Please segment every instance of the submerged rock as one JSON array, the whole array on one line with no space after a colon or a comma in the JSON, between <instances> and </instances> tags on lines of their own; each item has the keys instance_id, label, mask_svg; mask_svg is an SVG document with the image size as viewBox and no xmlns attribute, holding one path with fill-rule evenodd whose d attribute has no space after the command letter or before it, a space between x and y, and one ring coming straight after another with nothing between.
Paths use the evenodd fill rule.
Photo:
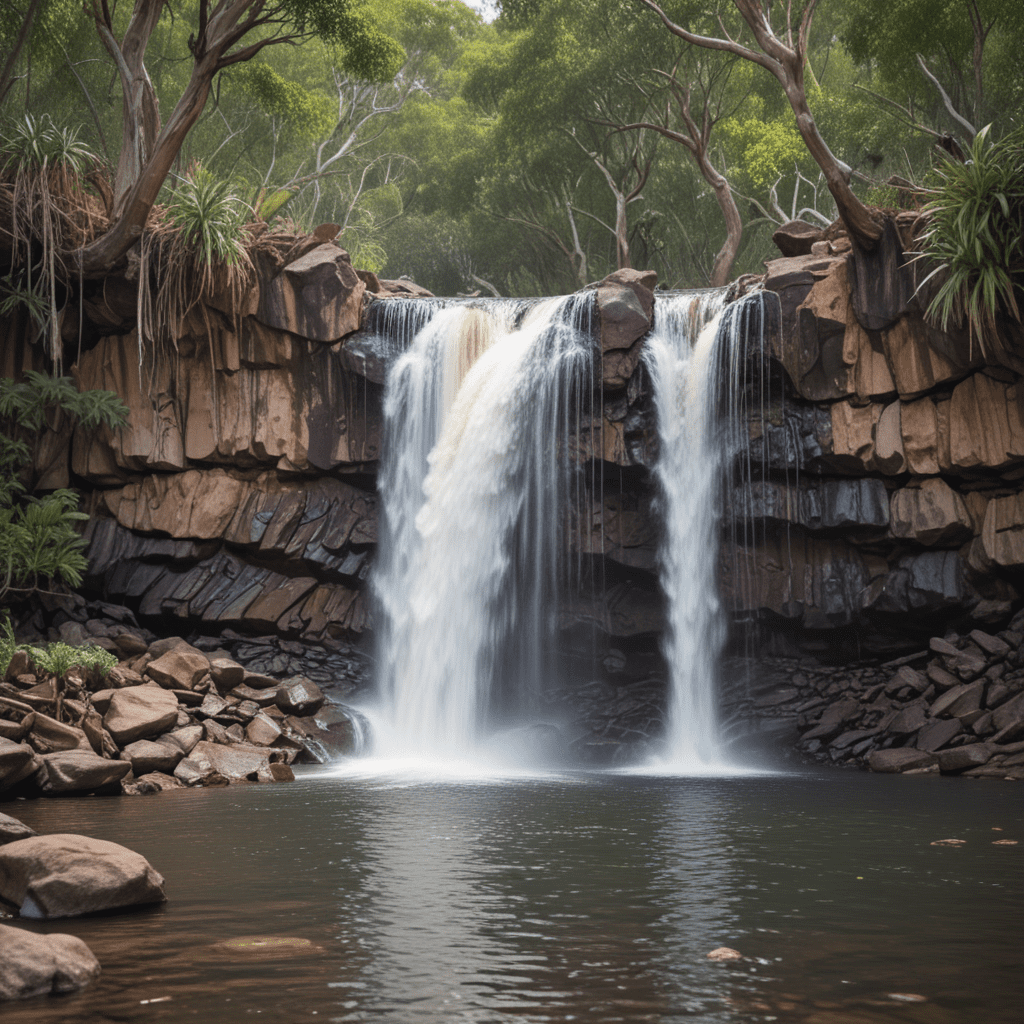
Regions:
<instances>
[{"instance_id":1,"label":"submerged rock","mask_svg":"<svg viewBox=\"0 0 1024 1024\"><path fill-rule=\"evenodd\" d=\"M100 975L100 963L82 940L74 936L63 934L40 935L7 925L0 925L0 949L4 950L0 962L0 1000L18 1000L44 995L63 995L80 990Z\"/></svg>"}]
</instances>

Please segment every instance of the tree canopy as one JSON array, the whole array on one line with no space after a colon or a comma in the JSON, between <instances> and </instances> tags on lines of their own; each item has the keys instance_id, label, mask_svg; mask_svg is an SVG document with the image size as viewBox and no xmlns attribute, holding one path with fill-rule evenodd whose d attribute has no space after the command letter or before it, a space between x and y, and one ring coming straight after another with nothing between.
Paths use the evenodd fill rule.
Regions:
<instances>
[{"instance_id":1,"label":"tree canopy","mask_svg":"<svg viewBox=\"0 0 1024 1024\"><path fill-rule=\"evenodd\" d=\"M491 25L460 0L240 0L136 1L12 0L0 4L0 113L10 118L49 113L59 125L73 126L111 174L115 215L108 235L87 246L85 267L116 261L134 241L154 204L167 204L194 164L226 182L257 216L295 228L336 222L357 263L389 276L408 274L437 292L488 290L519 294L573 289L625 262L656 269L666 286L695 286L720 278L725 252L730 274L755 271L772 252L770 234L777 224L796 215L823 225L838 215L828 176L811 154L803 125L773 71L725 49L705 49L670 31L644 0L505 0ZM1011 0L820 0L795 67L815 129L848 178L852 203L893 207L906 193L897 182L922 182L944 149L966 148L984 124L997 139L1021 124L1024 88L1014 68L1024 37L1024 9ZM668 0L660 6L668 20L699 36L756 44L739 3ZM774 32L784 42L801 27L784 23L787 5L769 4Z\"/></svg>"}]
</instances>

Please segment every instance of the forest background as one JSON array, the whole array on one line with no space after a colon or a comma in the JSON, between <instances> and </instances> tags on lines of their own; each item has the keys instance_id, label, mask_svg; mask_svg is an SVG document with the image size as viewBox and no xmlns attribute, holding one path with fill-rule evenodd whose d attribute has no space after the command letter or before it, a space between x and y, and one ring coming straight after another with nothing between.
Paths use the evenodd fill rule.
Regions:
<instances>
[{"instance_id":1,"label":"forest background","mask_svg":"<svg viewBox=\"0 0 1024 1024\"><path fill-rule=\"evenodd\" d=\"M207 176L226 183L248 214L290 231L335 222L355 265L389 277L407 275L436 293L550 294L574 290L623 264L654 269L666 288L708 285L727 234L720 198L685 139L696 140L708 167L727 184L743 229L728 274L756 273L775 252L770 236L778 224L797 216L823 227L837 212L778 82L760 66L719 51L696 48L676 37L640 0L504 0L492 22L459 0L353 0L354 12L393 44L379 53L373 82L353 48L306 33L298 45L268 46L218 72L202 114L181 147L158 201L166 205L183 183ZM852 170L852 188L867 203L893 209L927 200L907 186L925 184L942 151L965 150L983 124L995 139L1018 130L1024 108L1024 77L1017 70L1024 45L1024 6L1013 0L823 0L816 9L804 67L808 103L828 147ZM78 139L113 169L121 149L123 105L116 62L97 29L98 0L0 0L3 131L29 114L78 131ZM193 64L189 45L202 9L199 0L164 3L146 51L146 69L165 118L186 88ZM737 15L733 4L669 0L661 6L673 20L714 36L733 30ZM104 9L115 38L122 39L134 8L124 2Z\"/></svg>"}]
</instances>

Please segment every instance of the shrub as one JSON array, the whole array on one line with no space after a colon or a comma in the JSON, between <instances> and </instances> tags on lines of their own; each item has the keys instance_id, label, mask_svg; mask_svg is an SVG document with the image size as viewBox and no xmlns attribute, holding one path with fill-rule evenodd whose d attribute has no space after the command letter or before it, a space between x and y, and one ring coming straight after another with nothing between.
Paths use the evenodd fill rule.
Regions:
<instances>
[{"instance_id":1,"label":"shrub","mask_svg":"<svg viewBox=\"0 0 1024 1024\"><path fill-rule=\"evenodd\" d=\"M26 438L38 445L50 415L67 415L86 428L115 427L124 422L127 411L116 395L105 391L78 392L70 378L54 378L29 370L21 382L0 378L0 601L12 594L21 597L54 584L79 586L87 564L76 525L88 517L78 510L78 495L72 490L60 489L39 497L29 494L22 479L23 470L33 462L34 453Z\"/></svg>"},{"instance_id":2,"label":"shrub","mask_svg":"<svg viewBox=\"0 0 1024 1024\"><path fill-rule=\"evenodd\" d=\"M1000 141L991 141L988 126L977 134L965 163L947 156L933 172L926 191L931 197L923 210L929 217L929 227L922 236L922 255L937 264L921 285L935 278L939 286L926 314L945 331L951 322L960 327L967 319L972 341L976 335L984 353L996 332L997 317L1001 312L1020 321L1019 293L1024 292L1024 130L1019 130Z\"/></svg>"}]
</instances>

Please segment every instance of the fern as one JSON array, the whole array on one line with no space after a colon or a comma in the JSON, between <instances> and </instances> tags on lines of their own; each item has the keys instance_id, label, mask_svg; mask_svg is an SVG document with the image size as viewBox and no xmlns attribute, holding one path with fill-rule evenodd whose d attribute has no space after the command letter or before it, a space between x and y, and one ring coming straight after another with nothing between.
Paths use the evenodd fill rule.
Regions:
<instances>
[{"instance_id":1,"label":"fern","mask_svg":"<svg viewBox=\"0 0 1024 1024\"><path fill-rule=\"evenodd\" d=\"M20 474L33 457L25 436L40 438L52 410L60 410L88 429L103 425L113 428L125 421L127 411L115 393L98 391L79 392L70 378L54 378L28 370L21 382L0 378L0 600L8 593L23 594L54 585L80 586L87 564L83 542L77 528L88 517L78 509L78 496L73 490L61 489L39 497L28 495Z\"/></svg>"},{"instance_id":2,"label":"fern","mask_svg":"<svg viewBox=\"0 0 1024 1024\"><path fill-rule=\"evenodd\" d=\"M63 681L72 668L79 667L97 670L101 676L105 676L109 670L117 664L116 656L100 647L93 645L77 647L58 641L42 647L23 646L36 668Z\"/></svg>"}]
</instances>

